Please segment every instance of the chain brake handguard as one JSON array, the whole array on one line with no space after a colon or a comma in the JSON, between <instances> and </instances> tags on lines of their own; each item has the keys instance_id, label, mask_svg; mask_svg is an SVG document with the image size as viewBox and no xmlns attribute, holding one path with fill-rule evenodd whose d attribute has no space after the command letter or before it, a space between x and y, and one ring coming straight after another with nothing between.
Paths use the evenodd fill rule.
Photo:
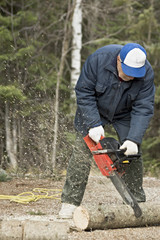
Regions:
<instances>
[{"instance_id":1,"label":"chain brake handguard","mask_svg":"<svg viewBox=\"0 0 160 240\"><path fill-rule=\"evenodd\" d=\"M104 176L108 176L112 175L112 172L117 170L115 166L114 165L113 161L111 159L108 155L108 154L104 153L106 154L93 154L94 159L97 165L101 172ZM88 135L84 137L84 140L91 152L99 150L103 150L102 145L101 147L100 141L97 145Z\"/></svg>"}]
</instances>

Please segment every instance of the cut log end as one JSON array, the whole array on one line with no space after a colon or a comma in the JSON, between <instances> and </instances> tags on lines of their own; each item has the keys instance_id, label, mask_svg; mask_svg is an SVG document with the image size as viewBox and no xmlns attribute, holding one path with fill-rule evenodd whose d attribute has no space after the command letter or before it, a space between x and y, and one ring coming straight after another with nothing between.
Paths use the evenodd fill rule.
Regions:
<instances>
[{"instance_id":1,"label":"cut log end","mask_svg":"<svg viewBox=\"0 0 160 240\"><path fill-rule=\"evenodd\" d=\"M82 230L83 230L87 229L89 222L89 215L87 210L83 207L80 206L76 208L73 215L73 220L75 224L76 227Z\"/></svg>"}]
</instances>

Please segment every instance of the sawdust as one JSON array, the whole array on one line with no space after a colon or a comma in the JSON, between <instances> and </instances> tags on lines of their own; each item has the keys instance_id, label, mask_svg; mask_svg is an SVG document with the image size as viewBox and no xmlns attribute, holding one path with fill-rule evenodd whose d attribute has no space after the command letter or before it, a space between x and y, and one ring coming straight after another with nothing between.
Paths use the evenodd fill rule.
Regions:
<instances>
[{"instance_id":1,"label":"sawdust","mask_svg":"<svg viewBox=\"0 0 160 240\"><path fill-rule=\"evenodd\" d=\"M31 202L27 204L15 203L8 200L0 200L0 219L14 219L18 218L23 219L31 219L37 217L38 219L43 218L50 219L54 219L58 214L61 205L60 200L54 199L41 199L36 202ZM153 240L160 240L160 225L158 226L149 227L141 228L134 228L116 229L103 231L103 230L77 232L72 230L68 235L68 240L104 240L109 239L114 240ZM90 174L89 180L82 204L84 206L91 202L94 205L106 203L111 204L120 203L122 202L121 198L114 188L109 179L104 178L106 177ZM51 189L58 188L62 189L65 179L64 177L61 181L53 181L49 179L21 179L17 178L7 182L0 182L0 195L16 195L25 192L31 191L35 188L44 188ZM160 179L145 177L144 180L144 187L148 201L152 202L156 201L160 201L159 197L160 195Z\"/></svg>"}]
</instances>

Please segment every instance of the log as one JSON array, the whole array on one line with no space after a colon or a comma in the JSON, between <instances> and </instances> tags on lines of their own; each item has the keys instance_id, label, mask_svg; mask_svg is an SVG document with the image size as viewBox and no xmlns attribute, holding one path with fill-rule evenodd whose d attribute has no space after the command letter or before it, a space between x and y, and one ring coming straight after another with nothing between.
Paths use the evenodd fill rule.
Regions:
<instances>
[{"instance_id":1,"label":"log","mask_svg":"<svg viewBox=\"0 0 160 240\"><path fill-rule=\"evenodd\" d=\"M0 240L67 240L68 238L69 227L69 223L66 221L62 221L58 220L54 221L46 220L29 220L31 219L25 220L19 220L14 219L10 220L0 220Z\"/></svg>"},{"instance_id":2,"label":"log","mask_svg":"<svg viewBox=\"0 0 160 240\"><path fill-rule=\"evenodd\" d=\"M136 227L149 226L160 225L160 202L147 202L145 203L141 203L139 204L142 210L142 215L140 218L136 218L132 209L130 206L122 204L123 205L109 205L105 204L97 206L93 208L93 206L87 206L87 208L80 206L75 209L73 216L73 220L76 228L82 230L91 230L100 229L102 230L119 228L132 227Z\"/></svg>"}]
</instances>

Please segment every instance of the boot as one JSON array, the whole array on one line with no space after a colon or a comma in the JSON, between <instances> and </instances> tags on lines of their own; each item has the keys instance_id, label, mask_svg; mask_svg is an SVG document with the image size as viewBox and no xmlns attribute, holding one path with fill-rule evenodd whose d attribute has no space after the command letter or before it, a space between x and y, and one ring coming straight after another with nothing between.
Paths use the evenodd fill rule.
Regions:
<instances>
[{"instance_id":1,"label":"boot","mask_svg":"<svg viewBox=\"0 0 160 240\"><path fill-rule=\"evenodd\" d=\"M73 216L74 210L78 207L72 204L64 203L62 203L62 205L61 209L59 213L59 218L66 219L71 219Z\"/></svg>"}]
</instances>

